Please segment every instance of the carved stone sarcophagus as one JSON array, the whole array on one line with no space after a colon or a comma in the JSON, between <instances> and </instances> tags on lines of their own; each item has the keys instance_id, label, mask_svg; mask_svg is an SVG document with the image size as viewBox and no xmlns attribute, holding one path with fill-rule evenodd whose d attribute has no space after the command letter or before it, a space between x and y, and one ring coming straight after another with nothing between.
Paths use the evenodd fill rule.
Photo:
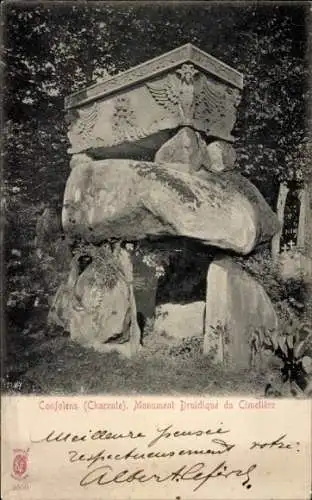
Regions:
<instances>
[{"instance_id":1,"label":"carved stone sarcophagus","mask_svg":"<svg viewBox=\"0 0 312 500\"><path fill-rule=\"evenodd\" d=\"M181 127L190 127L205 135L208 141L216 138L232 142L231 132L235 122L237 106L240 100L240 92L243 86L243 78L240 73L218 60L190 44L181 47L71 95L66 99L65 107L70 125L68 134L71 144L70 154L86 152L91 156L101 159L119 157L142 159L152 159L157 150Z\"/></svg>"}]
</instances>

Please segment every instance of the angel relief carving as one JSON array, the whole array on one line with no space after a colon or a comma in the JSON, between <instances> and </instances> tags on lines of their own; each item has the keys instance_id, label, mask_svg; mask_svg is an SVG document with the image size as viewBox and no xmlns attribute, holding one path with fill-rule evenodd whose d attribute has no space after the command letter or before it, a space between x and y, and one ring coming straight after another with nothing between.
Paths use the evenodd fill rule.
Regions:
<instances>
[{"instance_id":1,"label":"angel relief carving","mask_svg":"<svg viewBox=\"0 0 312 500\"><path fill-rule=\"evenodd\" d=\"M199 73L192 64L184 64L173 74L166 75L166 77L151 83L147 83L146 86L157 104L161 106L174 115L181 117L187 121L192 119L194 110L194 79Z\"/></svg>"},{"instance_id":2,"label":"angel relief carving","mask_svg":"<svg viewBox=\"0 0 312 500\"><path fill-rule=\"evenodd\" d=\"M240 92L236 89L230 89L225 85L213 82L203 75L203 77L199 80L196 95L195 110L194 119L206 122L207 128L215 127L228 129L230 132L234 124L236 115L236 108L240 100Z\"/></svg>"},{"instance_id":3,"label":"angel relief carving","mask_svg":"<svg viewBox=\"0 0 312 500\"><path fill-rule=\"evenodd\" d=\"M98 117L98 103L96 102L90 106L86 107L79 110L79 119L77 120L75 133L84 141L89 141L92 137L92 132Z\"/></svg>"},{"instance_id":4,"label":"angel relief carving","mask_svg":"<svg viewBox=\"0 0 312 500\"><path fill-rule=\"evenodd\" d=\"M239 101L239 90L230 88L225 84L214 81L198 70L191 64L183 64L174 74L170 74L163 78L150 83L145 84L157 104L165 109L170 113L181 118L187 124L194 120L200 121L204 130L212 130L216 127L231 130L235 121L235 111Z\"/></svg>"}]
</instances>

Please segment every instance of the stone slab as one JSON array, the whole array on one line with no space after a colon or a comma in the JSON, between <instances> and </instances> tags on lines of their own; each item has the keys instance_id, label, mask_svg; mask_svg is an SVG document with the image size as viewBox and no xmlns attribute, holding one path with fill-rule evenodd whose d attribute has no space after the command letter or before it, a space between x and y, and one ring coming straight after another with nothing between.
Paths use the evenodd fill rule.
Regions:
<instances>
[{"instance_id":1,"label":"stone slab","mask_svg":"<svg viewBox=\"0 0 312 500\"><path fill-rule=\"evenodd\" d=\"M169 339L171 338L180 339L192 337L203 337L204 331L204 321L205 301L198 301L186 304L163 304L157 307L155 313L156 318L154 324L153 335L157 335Z\"/></svg>"},{"instance_id":2,"label":"stone slab","mask_svg":"<svg viewBox=\"0 0 312 500\"><path fill-rule=\"evenodd\" d=\"M217 258L210 266L207 275L206 314L205 319L204 353L212 356L215 362L219 362L223 364L245 369L251 368L252 358L251 340L253 334L257 329L274 330L278 329L278 319L270 299L261 285L229 257Z\"/></svg>"},{"instance_id":3,"label":"stone slab","mask_svg":"<svg viewBox=\"0 0 312 500\"><path fill-rule=\"evenodd\" d=\"M192 166L183 164L159 164L151 162L140 162L132 160L112 160L90 161L83 158L71 171L65 190L62 218L64 230L70 238L77 238L94 243L98 243L113 238L129 241L141 240L147 237L182 236L198 240L207 245L235 251L242 254L249 254L257 244L268 240L279 228L276 217L259 192L248 180L238 174L227 172L219 173L205 172L205 179L192 174Z\"/></svg>"}]
</instances>

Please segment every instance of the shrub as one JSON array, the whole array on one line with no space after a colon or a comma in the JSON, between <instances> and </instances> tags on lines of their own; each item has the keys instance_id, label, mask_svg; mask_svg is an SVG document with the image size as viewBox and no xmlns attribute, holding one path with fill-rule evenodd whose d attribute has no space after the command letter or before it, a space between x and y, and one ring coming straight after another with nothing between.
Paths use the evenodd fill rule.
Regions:
<instances>
[{"instance_id":1,"label":"shrub","mask_svg":"<svg viewBox=\"0 0 312 500\"><path fill-rule=\"evenodd\" d=\"M292 318L302 316L304 312L304 306L305 284L302 278L285 280L281 277L278 264L273 261L269 249L262 249L262 250L249 256L248 258L239 256L234 258L241 266L241 267L257 280L263 287L272 301L279 316L282 321L288 321Z\"/></svg>"},{"instance_id":2,"label":"shrub","mask_svg":"<svg viewBox=\"0 0 312 500\"><path fill-rule=\"evenodd\" d=\"M270 350L282 363L278 375L274 380L269 378L265 391L266 395L274 394L275 395L285 395L285 390L296 396L301 395L312 396L312 329L305 323L299 323L295 324L291 322L288 325L288 331L268 333L264 335L262 344L264 349Z\"/></svg>"}]
</instances>

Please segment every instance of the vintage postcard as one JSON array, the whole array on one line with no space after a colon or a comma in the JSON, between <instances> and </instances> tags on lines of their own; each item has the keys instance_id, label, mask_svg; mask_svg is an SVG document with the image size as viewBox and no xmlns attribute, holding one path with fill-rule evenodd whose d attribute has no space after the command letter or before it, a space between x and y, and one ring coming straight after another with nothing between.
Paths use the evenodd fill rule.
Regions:
<instances>
[{"instance_id":1,"label":"vintage postcard","mask_svg":"<svg viewBox=\"0 0 312 500\"><path fill-rule=\"evenodd\" d=\"M2 355L1 454L2 500L110 500L230 500L312 500L312 112L312 4L308 2L209 2L7 1L2 5L1 202L1 348Z\"/></svg>"}]
</instances>

